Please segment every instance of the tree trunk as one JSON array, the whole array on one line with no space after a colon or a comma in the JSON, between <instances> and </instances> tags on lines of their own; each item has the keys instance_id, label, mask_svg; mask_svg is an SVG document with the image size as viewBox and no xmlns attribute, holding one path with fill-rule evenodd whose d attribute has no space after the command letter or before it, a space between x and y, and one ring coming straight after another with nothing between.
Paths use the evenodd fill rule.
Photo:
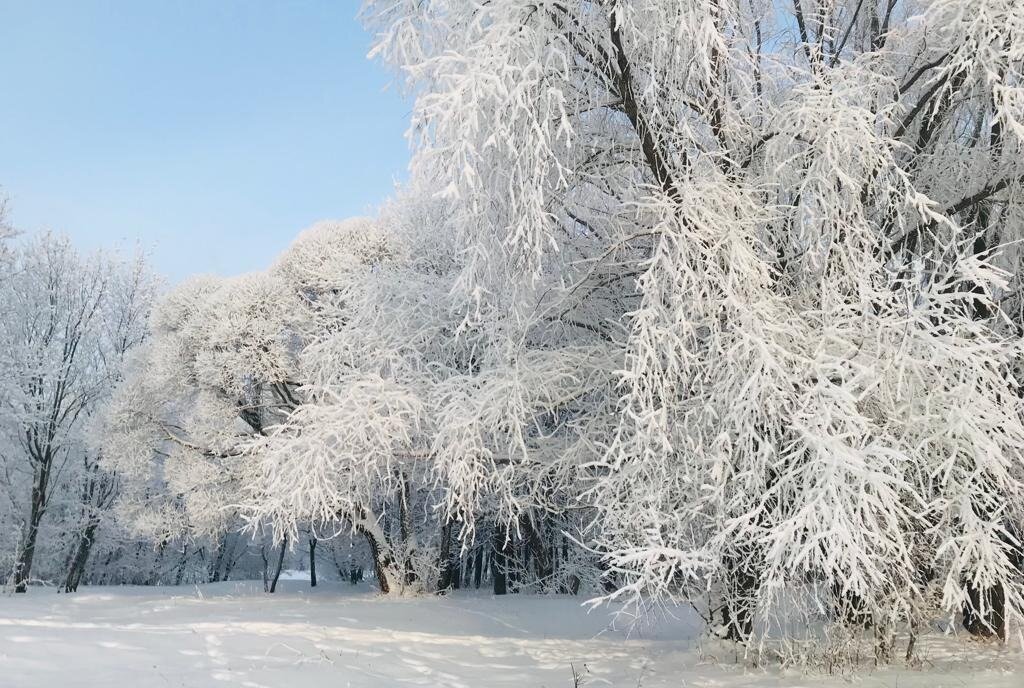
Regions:
<instances>
[{"instance_id":1,"label":"tree trunk","mask_svg":"<svg viewBox=\"0 0 1024 688\"><path fill-rule=\"evenodd\" d=\"M239 543L241 538L236 537L229 551L225 558L223 573L221 580L225 582L229 580L234 567L243 556L248 548L247 544L243 542L239 552Z\"/></svg>"},{"instance_id":2,"label":"tree trunk","mask_svg":"<svg viewBox=\"0 0 1024 688\"><path fill-rule=\"evenodd\" d=\"M150 576L147 580L146 585L153 586L160 584L161 574L161 569L167 552L168 540L163 538L157 548L157 556L156 560L151 568Z\"/></svg>"},{"instance_id":3,"label":"tree trunk","mask_svg":"<svg viewBox=\"0 0 1024 688\"><path fill-rule=\"evenodd\" d=\"M551 556L544 544L544 540L540 531L534 524L532 519L524 516L521 520L521 524L526 542L527 550L533 560L536 576L543 587L546 581L551 578L553 571Z\"/></svg>"},{"instance_id":4,"label":"tree trunk","mask_svg":"<svg viewBox=\"0 0 1024 688\"><path fill-rule=\"evenodd\" d=\"M493 538L492 549L492 564L493 594L498 595L505 595L508 591L508 573L507 569L511 544L506 527L496 527Z\"/></svg>"},{"instance_id":5,"label":"tree trunk","mask_svg":"<svg viewBox=\"0 0 1024 688\"><path fill-rule=\"evenodd\" d=\"M475 549L471 549L465 557L465 561L461 571L463 578L463 585L467 590L471 587L473 580L473 563L475 559Z\"/></svg>"},{"instance_id":6,"label":"tree trunk","mask_svg":"<svg viewBox=\"0 0 1024 688\"><path fill-rule=\"evenodd\" d=\"M45 492L48 479L48 467L44 466L34 481L31 498L30 518L22 539L22 546L19 550L15 566L15 593L27 593L27 586L30 579L40 524L45 510Z\"/></svg>"},{"instance_id":7,"label":"tree trunk","mask_svg":"<svg viewBox=\"0 0 1024 688\"><path fill-rule=\"evenodd\" d=\"M572 573L564 584L565 587L560 592L576 595L578 594L581 586L581 580L577 574ZM561 538L561 559L560 568L565 567L565 562L569 561L569 539L563 535ZM607 591L607 586L614 582L605 577L605 585ZM554 543L552 550L557 554L558 544Z\"/></svg>"},{"instance_id":8,"label":"tree trunk","mask_svg":"<svg viewBox=\"0 0 1024 688\"><path fill-rule=\"evenodd\" d=\"M265 593L270 593L269 568L269 561L266 549L266 544L260 546L260 554L262 562L262 575L263 589Z\"/></svg>"},{"instance_id":9,"label":"tree trunk","mask_svg":"<svg viewBox=\"0 0 1024 688\"><path fill-rule=\"evenodd\" d=\"M67 553L62 570L70 573L74 566L82 536L81 531L73 541ZM59 589L58 593L62 591Z\"/></svg>"},{"instance_id":10,"label":"tree trunk","mask_svg":"<svg viewBox=\"0 0 1024 688\"><path fill-rule=\"evenodd\" d=\"M311 587L316 587L317 583L316 564L316 554L317 538L312 535L309 539L310 578L310 583Z\"/></svg>"},{"instance_id":11,"label":"tree trunk","mask_svg":"<svg viewBox=\"0 0 1024 688\"><path fill-rule=\"evenodd\" d=\"M186 541L183 546L182 556L178 566L175 578L175 585L181 585L183 581L188 558L188 542Z\"/></svg>"},{"instance_id":12,"label":"tree trunk","mask_svg":"<svg viewBox=\"0 0 1024 688\"><path fill-rule=\"evenodd\" d=\"M395 563L386 542L381 541L382 532L379 536L374 531L375 529L369 528L362 524L357 524L356 528L366 539L370 550L376 576L381 593L388 595L393 591L388 571Z\"/></svg>"},{"instance_id":13,"label":"tree trunk","mask_svg":"<svg viewBox=\"0 0 1024 688\"><path fill-rule=\"evenodd\" d=\"M439 578L437 588L439 592L453 587L454 575L453 577L454 570L451 559L452 521L447 519L441 531L441 539L438 558Z\"/></svg>"},{"instance_id":14,"label":"tree trunk","mask_svg":"<svg viewBox=\"0 0 1024 688\"><path fill-rule=\"evenodd\" d=\"M99 524L97 520L91 519L79 540L76 552L64 582L64 589L66 593L76 592L84 572L90 551L95 538L95 533Z\"/></svg>"},{"instance_id":15,"label":"tree trunk","mask_svg":"<svg viewBox=\"0 0 1024 688\"><path fill-rule=\"evenodd\" d=\"M450 575L452 589L457 590L461 588L462 572L462 557L460 553L452 559L451 568L451 577Z\"/></svg>"},{"instance_id":16,"label":"tree trunk","mask_svg":"<svg viewBox=\"0 0 1024 688\"><path fill-rule=\"evenodd\" d=\"M985 589L978 588L971 582L967 582L968 601L963 611L963 626L973 636L983 638L998 637L1005 641L1005 594L1002 585L998 584Z\"/></svg>"},{"instance_id":17,"label":"tree trunk","mask_svg":"<svg viewBox=\"0 0 1024 688\"><path fill-rule=\"evenodd\" d=\"M473 575L473 584L476 589L480 589L482 582L482 576L484 561L484 549L482 545L478 544L476 548Z\"/></svg>"},{"instance_id":18,"label":"tree trunk","mask_svg":"<svg viewBox=\"0 0 1024 688\"><path fill-rule=\"evenodd\" d=\"M143 571L142 554L147 549L147 543L143 542L139 542L135 549L132 565L130 567L133 572L133 575L131 579L131 584L136 585L142 585L145 581L141 573Z\"/></svg>"},{"instance_id":19,"label":"tree trunk","mask_svg":"<svg viewBox=\"0 0 1024 688\"><path fill-rule=\"evenodd\" d=\"M1006 636L1006 596L1003 584L997 583L987 588L980 588L968 579L965 584L967 589L968 599L963 608L963 626L971 635L981 638L997 637L1005 642ZM1004 523L1007 532L998 535L1008 548L1012 565L1020 572L1024 572L1024 548L1020 543L1024 533L1019 525L1013 522Z\"/></svg>"},{"instance_id":20,"label":"tree trunk","mask_svg":"<svg viewBox=\"0 0 1024 688\"><path fill-rule=\"evenodd\" d=\"M286 550L288 546L288 537L286 534L282 541L275 571L270 586L269 593L275 593L278 581L281 574Z\"/></svg>"},{"instance_id":21,"label":"tree trunk","mask_svg":"<svg viewBox=\"0 0 1024 688\"><path fill-rule=\"evenodd\" d=\"M399 508L400 520L399 527L404 557L402 563L404 574L404 580L407 585L415 582L417 578L413 565L413 557L416 552L415 532L413 528L410 507L410 483L403 473L401 477L401 490Z\"/></svg>"}]
</instances>

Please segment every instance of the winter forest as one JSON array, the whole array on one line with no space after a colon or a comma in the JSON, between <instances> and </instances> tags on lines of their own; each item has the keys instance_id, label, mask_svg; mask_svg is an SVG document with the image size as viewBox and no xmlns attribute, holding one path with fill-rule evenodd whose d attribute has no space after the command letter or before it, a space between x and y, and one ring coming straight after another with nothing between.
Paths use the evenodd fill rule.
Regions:
<instances>
[{"instance_id":1,"label":"winter forest","mask_svg":"<svg viewBox=\"0 0 1024 688\"><path fill-rule=\"evenodd\" d=\"M141 606L183 596L196 603L196 623L286 614L298 604L324 627L366 611L404 653L426 632L489 638L496 650L579 626L572 639L484 671L458 653L411 673L352 674L321 648L263 656L270 641L248 649L261 660L139 685L289 685L308 669L323 685L544 686L822 685L857 673L870 685L1020 685L1024 678L1024 248L1024 1L1010 0L368 0L359 15L375 42L369 59L385 65L410 101L411 172L374 216L315 223L262 271L230 277L197 276L169 285L141 253L83 250L58 233L29 233L0 221L0 571L0 637L23 617L74 608L81 626L124 604L124 621L146 623ZM0 685L50 685L28 665L15 664ZM518 641L493 620L458 629L454 609L527 629ZM29 646L13 641L0 655L0 668ZM227 654L175 659L193 669ZM626 661L633 652L649 652L644 671ZM56 645L73 643L44 621ZM962 669L968 682L941 683Z\"/></svg>"}]
</instances>

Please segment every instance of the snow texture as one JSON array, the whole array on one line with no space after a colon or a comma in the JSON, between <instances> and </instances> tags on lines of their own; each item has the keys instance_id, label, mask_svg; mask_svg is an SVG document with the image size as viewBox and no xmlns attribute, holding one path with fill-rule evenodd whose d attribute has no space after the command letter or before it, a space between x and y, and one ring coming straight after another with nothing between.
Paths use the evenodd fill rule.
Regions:
<instances>
[{"instance_id":1,"label":"snow texture","mask_svg":"<svg viewBox=\"0 0 1024 688\"><path fill-rule=\"evenodd\" d=\"M608 609L587 613L573 597L496 597L458 594L443 598L383 598L363 588L326 584L312 590L299 581L288 581L274 597L260 594L256 582L236 582L174 588L128 587L84 588L73 597L42 590L0 601L0 685L23 688L68 688L104 686L204 686L374 688L401 686L572 688L574 667L581 686L705 687L824 687L849 685L849 677L813 675L752 668L733 648L701 637L699 620L681 613L627 632L615 629ZM862 686L1019 688L1024 672L1024 659L1018 650L934 634L923 638L923 668L864 669L857 682Z\"/></svg>"}]
</instances>

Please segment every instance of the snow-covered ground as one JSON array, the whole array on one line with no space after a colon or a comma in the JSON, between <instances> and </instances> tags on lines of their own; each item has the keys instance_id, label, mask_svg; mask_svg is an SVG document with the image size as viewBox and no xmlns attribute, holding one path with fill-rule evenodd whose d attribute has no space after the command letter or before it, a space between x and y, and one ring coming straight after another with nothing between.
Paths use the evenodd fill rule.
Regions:
<instances>
[{"instance_id":1,"label":"snow-covered ground","mask_svg":"<svg viewBox=\"0 0 1024 688\"><path fill-rule=\"evenodd\" d=\"M286 580L276 595L263 595L257 582L226 583L187 588L89 588L71 596L34 588L28 595L0 597L0 685L5 688L108 687L119 688L232 686L278 688L429 686L452 688L574 688L573 667L580 675L579 686L717 688L849 685L851 679L751 668L727 646L700 638L699 625L686 616L663 620L629 635L609 628L608 610L586 613L578 598L458 594L445 598L383 599L366 590L327 582L310 591L307 583ZM933 635L925 639L924 668L866 669L855 685L900 688L982 687L1017 688L1024 686L1024 658L1019 651Z\"/></svg>"}]
</instances>

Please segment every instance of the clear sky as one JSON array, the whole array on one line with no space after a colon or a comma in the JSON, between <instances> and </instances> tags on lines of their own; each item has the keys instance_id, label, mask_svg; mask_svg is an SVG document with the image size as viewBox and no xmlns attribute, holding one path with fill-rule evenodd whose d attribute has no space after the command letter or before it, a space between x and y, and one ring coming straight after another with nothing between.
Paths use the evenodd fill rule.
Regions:
<instances>
[{"instance_id":1,"label":"clear sky","mask_svg":"<svg viewBox=\"0 0 1024 688\"><path fill-rule=\"evenodd\" d=\"M0 0L0 188L11 198L13 224L27 232L46 228L66 232L82 248L140 244L151 253L156 269L173 281L195 272L233 274L266 267L300 230L317 220L372 213L405 175L409 154L405 136L409 107L393 87L394 76L378 63L365 59L372 39L356 20L357 0Z\"/></svg>"}]
</instances>

